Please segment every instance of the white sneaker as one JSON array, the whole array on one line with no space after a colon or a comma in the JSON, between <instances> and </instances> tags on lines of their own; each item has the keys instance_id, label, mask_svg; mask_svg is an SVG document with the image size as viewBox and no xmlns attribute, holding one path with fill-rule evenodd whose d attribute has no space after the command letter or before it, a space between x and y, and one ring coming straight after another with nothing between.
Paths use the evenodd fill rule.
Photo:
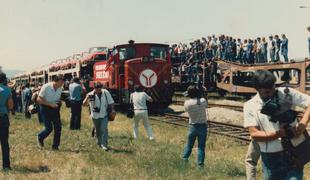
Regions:
<instances>
[{"instance_id":1,"label":"white sneaker","mask_svg":"<svg viewBox=\"0 0 310 180\"><path fill-rule=\"evenodd\" d=\"M100 145L100 148L105 151L108 151L108 148L106 146L102 145Z\"/></svg>"}]
</instances>

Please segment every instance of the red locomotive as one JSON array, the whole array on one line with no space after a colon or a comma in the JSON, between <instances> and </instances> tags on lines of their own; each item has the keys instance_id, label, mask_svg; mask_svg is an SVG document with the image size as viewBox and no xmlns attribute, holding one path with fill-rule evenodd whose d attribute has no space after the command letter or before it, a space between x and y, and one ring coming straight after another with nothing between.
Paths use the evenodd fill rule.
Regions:
<instances>
[{"instance_id":1,"label":"red locomotive","mask_svg":"<svg viewBox=\"0 0 310 180\"><path fill-rule=\"evenodd\" d=\"M111 51L108 60L95 63L93 68L94 72L93 81L89 84L93 87L94 82L101 82L108 88L117 104L128 104L129 102L130 93L133 92L133 87L136 85L140 85L144 87L147 92L151 95L154 100L153 106L160 108L167 107L171 102L172 96L173 94L171 86L171 58L168 51L169 45L149 43L135 43L131 40L128 44L118 45Z\"/></svg>"}]
</instances>

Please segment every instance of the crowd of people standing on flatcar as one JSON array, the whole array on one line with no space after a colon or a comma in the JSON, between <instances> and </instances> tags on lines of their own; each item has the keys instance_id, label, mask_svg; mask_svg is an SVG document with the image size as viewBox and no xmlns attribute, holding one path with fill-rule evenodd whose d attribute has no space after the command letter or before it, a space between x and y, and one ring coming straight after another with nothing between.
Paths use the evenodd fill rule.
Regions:
<instances>
[{"instance_id":1,"label":"crowd of people standing on flatcar","mask_svg":"<svg viewBox=\"0 0 310 180\"><path fill-rule=\"evenodd\" d=\"M183 43L175 44L171 45L170 50L171 56L172 54L173 63L184 63L193 61L197 62L201 61L205 59L209 60L212 59L220 59L243 64L252 64L272 62L289 62L288 53L288 39L285 34L282 34L281 37L278 35L271 35L268 39L264 37L258 37L254 39L250 38L248 39L234 38L230 36L225 35L221 35L217 37L214 35L199 39L189 43L189 45ZM281 61L280 55L283 57Z\"/></svg>"}]
</instances>

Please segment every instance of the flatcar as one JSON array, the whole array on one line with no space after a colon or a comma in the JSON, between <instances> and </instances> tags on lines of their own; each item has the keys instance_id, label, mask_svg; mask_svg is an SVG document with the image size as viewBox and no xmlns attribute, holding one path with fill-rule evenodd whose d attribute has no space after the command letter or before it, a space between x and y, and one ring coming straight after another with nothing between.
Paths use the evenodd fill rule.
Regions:
<instances>
[{"instance_id":1,"label":"flatcar","mask_svg":"<svg viewBox=\"0 0 310 180\"><path fill-rule=\"evenodd\" d=\"M129 44L118 45L114 47L108 60L95 63L93 70L94 70L94 79L89 86L93 86L94 82L101 82L108 88L117 104L124 105L129 103L130 94L133 90L135 85L141 85L151 95L154 100L152 106L160 108L167 107L171 102L172 96L173 94L171 86L171 58L168 51L169 45L164 44L146 43L135 43L131 40Z\"/></svg>"},{"instance_id":2,"label":"flatcar","mask_svg":"<svg viewBox=\"0 0 310 180\"><path fill-rule=\"evenodd\" d=\"M306 60L287 63L265 64L248 65L236 64L220 60L217 61L218 65L217 82L217 87L222 95L228 92L243 95L250 95L256 92L253 87L252 80L253 75L255 70L269 70L275 75L276 79L276 86L285 86L293 88L310 95L310 59L304 59Z\"/></svg>"}]
</instances>

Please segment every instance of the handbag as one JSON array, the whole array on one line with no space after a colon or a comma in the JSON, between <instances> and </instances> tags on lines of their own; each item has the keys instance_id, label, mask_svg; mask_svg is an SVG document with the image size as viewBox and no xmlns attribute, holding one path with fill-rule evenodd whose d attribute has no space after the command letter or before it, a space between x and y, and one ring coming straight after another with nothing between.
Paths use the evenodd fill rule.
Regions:
<instances>
[{"instance_id":1,"label":"handbag","mask_svg":"<svg viewBox=\"0 0 310 180\"><path fill-rule=\"evenodd\" d=\"M133 118L134 116L134 108L133 110L132 105L127 111L127 115L125 115L129 118Z\"/></svg>"},{"instance_id":2,"label":"handbag","mask_svg":"<svg viewBox=\"0 0 310 180\"><path fill-rule=\"evenodd\" d=\"M103 92L105 96L107 104L108 108L107 106L108 121L114 121L115 120L115 116L112 112L112 108L111 105L108 104L107 96L106 96L105 92Z\"/></svg>"},{"instance_id":3,"label":"handbag","mask_svg":"<svg viewBox=\"0 0 310 180\"><path fill-rule=\"evenodd\" d=\"M289 139L288 141L282 142L282 144L290 159L297 167L301 168L305 166L306 164L310 162L310 138L308 133L306 129L303 134L305 138L305 139L303 142L296 146L293 146Z\"/></svg>"}]
</instances>

